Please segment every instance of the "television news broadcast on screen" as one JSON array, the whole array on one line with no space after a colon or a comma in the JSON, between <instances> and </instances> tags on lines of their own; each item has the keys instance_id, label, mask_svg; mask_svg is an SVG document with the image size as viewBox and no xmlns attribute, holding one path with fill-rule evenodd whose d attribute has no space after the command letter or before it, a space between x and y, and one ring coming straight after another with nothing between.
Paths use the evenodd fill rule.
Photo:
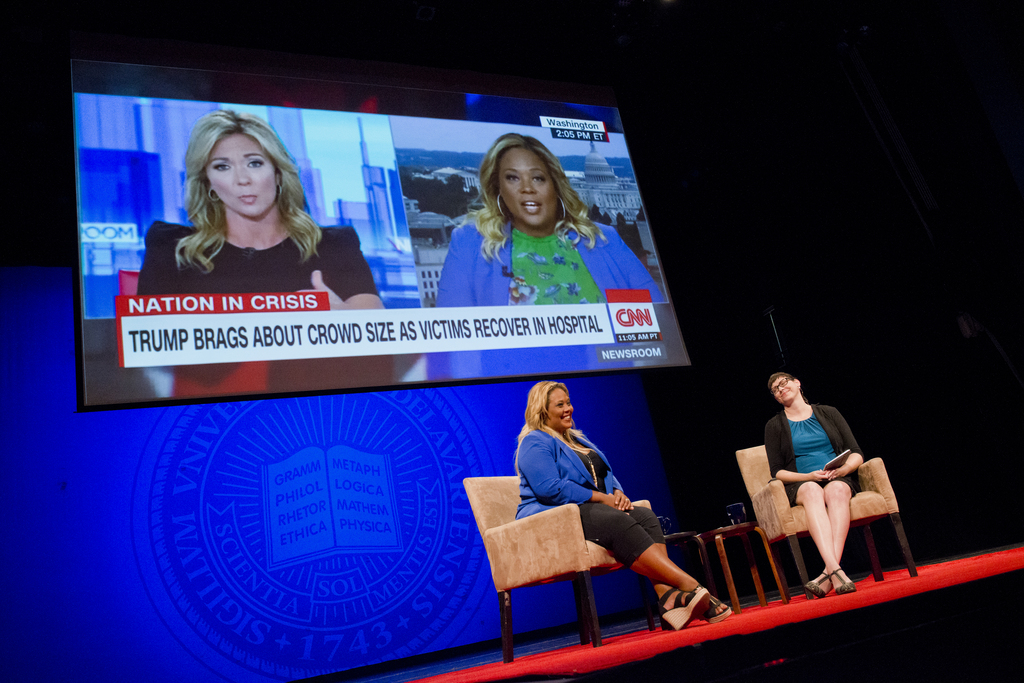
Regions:
<instances>
[{"instance_id":1,"label":"television news broadcast on screen","mask_svg":"<svg viewBox=\"0 0 1024 683\"><path fill-rule=\"evenodd\" d=\"M406 80L400 86L326 79L74 59L72 63L79 213L82 406L90 406L437 383L689 364L613 97L572 102L579 89L566 85L564 100L509 96L516 88L502 88L503 96L427 88ZM488 251L479 218L489 210L480 167L495 142L510 133L532 139L557 160L561 182L558 199L560 252L544 255L511 234L500 203L497 229L505 241ZM233 210L211 169L229 157L209 131L219 119L238 121L251 149L236 167L264 174L270 203L312 235L310 249L290 226L285 241L265 248L240 247L217 235L212 216ZM593 235L576 225L596 225ZM530 282L519 276L529 266Z\"/></svg>"}]
</instances>

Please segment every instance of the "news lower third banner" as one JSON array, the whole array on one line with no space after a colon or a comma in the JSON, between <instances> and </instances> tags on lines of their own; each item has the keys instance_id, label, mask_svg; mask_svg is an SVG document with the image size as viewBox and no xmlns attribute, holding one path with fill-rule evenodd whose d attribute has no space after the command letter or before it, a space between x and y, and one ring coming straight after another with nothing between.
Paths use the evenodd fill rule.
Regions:
<instances>
[{"instance_id":1,"label":"news lower third banner","mask_svg":"<svg viewBox=\"0 0 1024 683\"><path fill-rule=\"evenodd\" d=\"M118 296L116 301L119 362L125 368L274 360L325 358L611 344L629 341L652 341L661 337L647 291L643 292L647 301L615 301L612 295L608 304L582 304L519 308L510 306L382 310L330 310L327 293L309 292L274 294Z\"/></svg>"}]
</instances>

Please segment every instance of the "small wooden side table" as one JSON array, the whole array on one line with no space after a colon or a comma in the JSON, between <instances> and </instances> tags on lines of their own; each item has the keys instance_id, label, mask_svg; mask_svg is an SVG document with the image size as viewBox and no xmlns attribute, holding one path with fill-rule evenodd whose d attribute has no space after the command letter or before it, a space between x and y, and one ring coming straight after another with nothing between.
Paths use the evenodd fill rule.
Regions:
<instances>
[{"instance_id":1,"label":"small wooden side table","mask_svg":"<svg viewBox=\"0 0 1024 683\"><path fill-rule=\"evenodd\" d=\"M787 587L781 580L764 532L753 521L740 524L722 527L699 534L699 538L705 543L709 542L713 539L717 548L728 590L733 611L737 614L741 613L741 608L724 546L724 539L737 536L742 539L747 557L749 566L761 606L767 606L767 603L748 536L748 534L755 532L760 535L767 557L784 604L788 604L789 598ZM706 566L705 571L709 573Z\"/></svg>"},{"instance_id":2,"label":"small wooden side table","mask_svg":"<svg viewBox=\"0 0 1024 683\"><path fill-rule=\"evenodd\" d=\"M705 541L698 532L692 531L686 531L672 534L665 536L665 542L676 546L682 548L686 542L695 542L697 545L702 566L705 578L706 587L714 597L718 597L717 590L711 570L710 562L706 547Z\"/></svg>"}]
</instances>

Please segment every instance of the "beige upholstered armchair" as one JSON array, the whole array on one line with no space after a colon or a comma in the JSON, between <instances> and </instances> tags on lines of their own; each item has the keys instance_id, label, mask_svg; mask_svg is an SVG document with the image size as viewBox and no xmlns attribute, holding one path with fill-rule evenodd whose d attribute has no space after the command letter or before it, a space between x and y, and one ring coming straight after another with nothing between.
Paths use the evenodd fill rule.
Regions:
<instances>
[{"instance_id":1,"label":"beige upholstered armchair","mask_svg":"<svg viewBox=\"0 0 1024 683\"><path fill-rule=\"evenodd\" d=\"M766 451L764 445L737 451L736 456L759 525L764 531L771 544L776 564L780 564L776 543L784 539L788 540L802 584L806 584L809 580L797 538L809 535L805 511L801 505L791 507L782 482L771 477ZM882 459L874 458L861 465L857 471L862 491L851 499L851 526L862 526L875 581L883 581L883 576L869 523L888 515L894 529L911 576L918 574L901 522L898 505Z\"/></svg>"},{"instance_id":2,"label":"beige upholstered armchair","mask_svg":"<svg viewBox=\"0 0 1024 683\"><path fill-rule=\"evenodd\" d=\"M499 600L502 640L503 662L513 662L512 619L510 594L512 589L567 580L573 580L581 645L591 641L594 647L601 646L601 635L594 603L591 575L598 575L622 568L621 564L603 547L585 540L578 505L565 505L517 520L515 516L520 501L519 476L467 478L462 481L485 546ZM650 630L654 629L653 615L642 576L640 582ZM632 501L635 506L651 507L647 501Z\"/></svg>"}]
</instances>

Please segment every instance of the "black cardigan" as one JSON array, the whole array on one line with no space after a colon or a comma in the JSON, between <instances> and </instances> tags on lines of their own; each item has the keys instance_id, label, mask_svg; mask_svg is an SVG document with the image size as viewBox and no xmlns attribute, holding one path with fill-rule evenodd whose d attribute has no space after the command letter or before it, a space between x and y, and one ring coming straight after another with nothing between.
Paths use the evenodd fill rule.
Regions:
<instances>
[{"instance_id":1,"label":"black cardigan","mask_svg":"<svg viewBox=\"0 0 1024 683\"><path fill-rule=\"evenodd\" d=\"M765 443L771 475L773 479L781 468L797 473L796 460L789 424L785 411L782 411L765 424ZM846 421L838 410L830 406L815 403L811 409L825 431L836 454L847 449L851 449L851 455L855 453L863 455Z\"/></svg>"}]
</instances>

